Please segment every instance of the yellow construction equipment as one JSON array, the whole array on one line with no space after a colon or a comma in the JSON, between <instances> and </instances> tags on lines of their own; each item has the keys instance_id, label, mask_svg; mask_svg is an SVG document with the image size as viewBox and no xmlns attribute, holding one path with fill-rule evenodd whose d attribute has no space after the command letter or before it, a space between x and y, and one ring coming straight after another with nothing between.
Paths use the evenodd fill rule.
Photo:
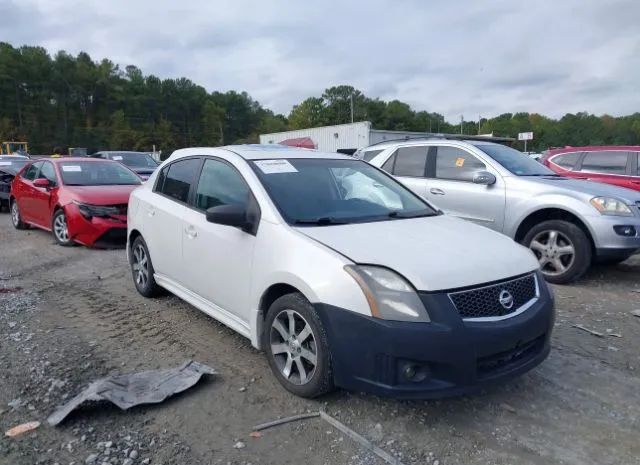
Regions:
<instances>
[{"instance_id":1,"label":"yellow construction equipment","mask_svg":"<svg viewBox=\"0 0 640 465\"><path fill-rule=\"evenodd\" d=\"M8 155L15 154L28 154L28 142L10 141L2 142L0 149L0 154Z\"/></svg>"},{"instance_id":2,"label":"yellow construction equipment","mask_svg":"<svg viewBox=\"0 0 640 465\"><path fill-rule=\"evenodd\" d=\"M68 151L68 155L70 156L77 157L86 157L87 155L87 148L86 148L69 147Z\"/></svg>"}]
</instances>

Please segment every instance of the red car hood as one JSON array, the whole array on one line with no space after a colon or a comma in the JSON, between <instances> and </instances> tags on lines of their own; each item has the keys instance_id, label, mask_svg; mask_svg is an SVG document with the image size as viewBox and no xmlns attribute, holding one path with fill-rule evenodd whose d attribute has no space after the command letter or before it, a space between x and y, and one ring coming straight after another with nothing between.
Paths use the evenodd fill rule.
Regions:
<instances>
[{"instance_id":1,"label":"red car hood","mask_svg":"<svg viewBox=\"0 0 640 465\"><path fill-rule=\"evenodd\" d=\"M65 189L71 199L84 203L96 205L110 205L127 204L131 193L139 185L111 185L107 186L66 186Z\"/></svg>"}]
</instances>

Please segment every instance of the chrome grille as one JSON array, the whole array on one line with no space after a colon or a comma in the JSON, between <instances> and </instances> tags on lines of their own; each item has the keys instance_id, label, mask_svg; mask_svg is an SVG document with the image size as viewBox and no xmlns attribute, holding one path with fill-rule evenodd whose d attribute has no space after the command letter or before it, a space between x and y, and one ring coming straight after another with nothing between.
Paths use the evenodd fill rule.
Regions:
<instances>
[{"instance_id":1,"label":"chrome grille","mask_svg":"<svg viewBox=\"0 0 640 465\"><path fill-rule=\"evenodd\" d=\"M450 293L449 297L463 319L471 319L505 317L520 310L524 305L537 298L538 292L535 273L515 279L473 289ZM506 303L510 303L507 295L511 295L511 305L504 305L501 301L501 296Z\"/></svg>"}]
</instances>

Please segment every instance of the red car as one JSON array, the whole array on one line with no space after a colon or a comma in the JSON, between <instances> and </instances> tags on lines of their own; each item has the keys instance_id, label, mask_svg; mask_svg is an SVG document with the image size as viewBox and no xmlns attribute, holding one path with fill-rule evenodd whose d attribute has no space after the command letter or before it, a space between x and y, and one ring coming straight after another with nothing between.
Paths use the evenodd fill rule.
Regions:
<instances>
[{"instance_id":1,"label":"red car","mask_svg":"<svg viewBox=\"0 0 640 465\"><path fill-rule=\"evenodd\" d=\"M66 246L77 243L89 246L108 247L126 242L127 214L127 207L130 194L142 181L132 170L115 161L81 158L59 158L36 161L23 168L16 176L11 185L10 204L12 221L15 228L22 229L33 226L52 232L56 241L61 245Z\"/></svg>"},{"instance_id":2,"label":"red car","mask_svg":"<svg viewBox=\"0 0 640 465\"><path fill-rule=\"evenodd\" d=\"M551 149L544 157L543 164L558 173L572 178L583 179L611 184L640 191L640 146L587 146L585 147L571 147Z\"/></svg>"}]
</instances>

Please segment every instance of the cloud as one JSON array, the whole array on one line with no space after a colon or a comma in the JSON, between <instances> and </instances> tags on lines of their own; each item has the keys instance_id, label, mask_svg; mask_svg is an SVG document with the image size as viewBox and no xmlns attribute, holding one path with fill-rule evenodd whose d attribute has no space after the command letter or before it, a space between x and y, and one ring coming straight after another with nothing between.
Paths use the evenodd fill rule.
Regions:
<instances>
[{"instance_id":1,"label":"cloud","mask_svg":"<svg viewBox=\"0 0 640 465\"><path fill-rule=\"evenodd\" d=\"M334 84L352 84L369 96L406 101L417 110L437 111L456 122L462 113L468 119L520 111L537 112L556 117L568 112L585 111L620 115L640 110L640 40L635 22L640 15L640 2L629 0L590 2L579 0L520 2L505 0L454 2L439 0L370 0L366 3L326 0L322 2L229 0L176 2L163 0L60 1L38 0L4 0L0 7L3 22L0 39L15 44L42 45L52 53L62 48L73 54L85 50L96 60L106 57L123 66L134 63L146 73L163 77L186 77L210 90L245 90L268 108L287 114L292 106Z\"/></svg>"}]
</instances>

